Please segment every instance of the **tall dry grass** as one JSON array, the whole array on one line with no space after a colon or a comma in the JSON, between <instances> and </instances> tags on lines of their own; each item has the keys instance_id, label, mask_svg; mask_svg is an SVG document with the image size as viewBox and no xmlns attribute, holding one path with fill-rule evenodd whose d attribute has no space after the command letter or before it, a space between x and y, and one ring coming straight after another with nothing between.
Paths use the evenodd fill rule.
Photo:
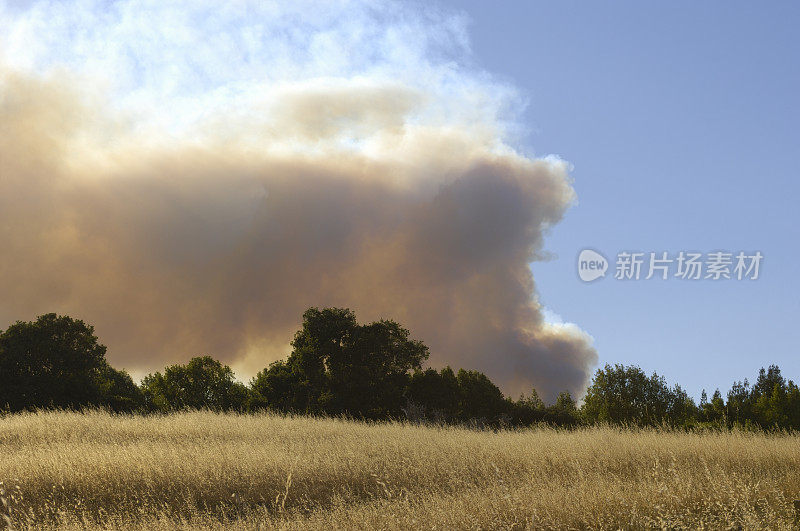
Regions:
<instances>
[{"instance_id":1,"label":"tall dry grass","mask_svg":"<svg viewBox=\"0 0 800 531\"><path fill-rule=\"evenodd\" d=\"M539 429L492 433L455 428L386 424L371 425L334 419L285 418L271 415L243 416L199 412L161 417L119 417L100 412L80 413L41 412L0 417L0 475L12 524L15 528L202 529L306 528L310 529L593 528L737 528L789 529L794 527L793 499L800 498L800 436L744 433L691 433L593 428L574 431Z\"/></svg>"}]
</instances>

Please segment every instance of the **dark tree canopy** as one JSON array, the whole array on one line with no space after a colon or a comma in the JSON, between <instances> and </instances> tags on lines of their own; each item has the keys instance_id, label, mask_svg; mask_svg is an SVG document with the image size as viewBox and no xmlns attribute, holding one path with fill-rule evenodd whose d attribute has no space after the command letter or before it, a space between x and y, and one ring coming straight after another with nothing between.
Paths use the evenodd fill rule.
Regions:
<instances>
[{"instance_id":1,"label":"dark tree canopy","mask_svg":"<svg viewBox=\"0 0 800 531\"><path fill-rule=\"evenodd\" d=\"M367 418L382 418L402 415L403 397L412 371L421 369L421 363L428 358L428 349L420 342L409 338L409 331L393 321L384 320L359 326L352 311L347 309L329 308L323 309L311 308L304 313L302 328L296 333L292 344L293 350L286 362L274 363L255 377L252 383L253 389L260 394L265 403L277 405L281 409L309 413L346 414Z\"/></svg>"},{"instance_id":2,"label":"dark tree canopy","mask_svg":"<svg viewBox=\"0 0 800 531\"><path fill-rule=\"evenodd\" d=\"M253 411L264 410L321 415L346 415L366 419L398 419L442 423L462 423L492 427L527 426L541 422L559 426L599 423L645 426L669 425L690 428L727 429L737 425L749 429L800 429L800 387L784 377L776 365L761 369L754 384L736 381L725 397L717 388L710 399L704 390L698 406L680 386L668 387L664 378L655 373L648 377L638 366L607 365L597 371L580 404L567 390L559 394L554 403L546 406L534 389L515 400L506 397L486 375L474 370L421 368L429 353L425 344L410 337L410 331L391 319L359 325L352 310L341 308L310 308L303 314L302 326L293 337L291 353L285 360L274 362L257 374L247 387L236 380L232 369L209 356L198 357L147 376L138 386L126 372L114 369L106 361L106 347L99 343L92 327L70 317L46 314L31 322L17 322L0 333L0 412L47 408L105 407L117 412L166 412L200 408L221 411Z\"/></svg>"},{"instance_id":3,"label":"dark tree canopy","mask_svg":"<svg viewBox=\"0 0 800 531\"><path fill-rule=\"evenodd\" d=\"M110 368L105 359L106 347L99 343L93 328L82 321L54 314L48 314L38 317L34 322L17 322L0 334L0 406L13 410L49 407L60 408L75 408L89 405L119 407L128 410L136 408L139 395L138 390L126 373Z\"/></svg>"},{"instance_id":4,"label":"dark tree canopy","mask_svg":"<svg viewBox=\"0 0 800 531\"><path fill-rule=\"evenodd\" d=\"M437 372L434 368L429 368L424 371L416 371L411 377L407 392L408 402L421 409L417 414L437 422L449 422L457 419L459 415L460 397L461 393L458 380L452 368L448 366Z\"/></svg>"},{"instance_id":5,"label":"dark tree canopy","mask_svg":"<svg viewBox=\"0 0 800 531\"><path fill-rule=\"evenodd\" d=\"M121 412L133 412L144 406L144 396L141 389L136 384L128 373L123 370L117 370L107 365L101 372L100 387L101 394L103 397L103 404L114 411Z\"/></svg>"},{"instance_id":6,"label":"dark tree canopy","mask_svg":"<svg viewBox=\"0 0 800 531\"><path fill-rule=\"evenodd\" d=\"M464 421L472 419L489 420L495 419L505 411L505 401L501 391L485 374L477 371L460 369L457 375L457 380L459 387L459 418Z\"/></svg>"},{"instance_id":7,"label":"dark tree canopy","mask_svg":"<svg viewBox=\"0 0 800 531\"><path fill-rule=\"evenodd\" d=\"M152 409L159 411L168 411L188 409L208 409L222 411L241 409L247 400L247 388L235 380L232 369L209 356L192 358L186 365L173 365L166 368L163 375L159 372L146 376L142 382L142 388L146 404Z\"/></svg>"}]
</instances>

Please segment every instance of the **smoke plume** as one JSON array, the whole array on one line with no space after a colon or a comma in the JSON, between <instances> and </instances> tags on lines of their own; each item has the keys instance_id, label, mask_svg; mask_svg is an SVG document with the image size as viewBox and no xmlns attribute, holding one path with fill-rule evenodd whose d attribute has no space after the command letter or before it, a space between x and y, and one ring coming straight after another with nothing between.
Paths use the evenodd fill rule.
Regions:
<instances>
[{"instance_id":1,"label":"smoke plume","mask_svg":"<svg viewBox=\"0 0 800 531\"><path fill-rule=\"evenodd\" d=\"M510 146L519 99L514 90L473 67L462 17L393 3L351 2L328 4L246 2L173 4L160 1L0 4L0 326L55 310L93 323L114 364L140 374L206 352L234 366L244 377L287 355L288 343L307 306L351 307L362 321L393 317L431 348L430 364L479 369L514 394L534 387L549 398L564 389L580 394L596 356L589 336L574 326L544 322L529 264L538 257L547 228L558 222L574 198L566 163L556 157L530 158Z\"/></svg>"}]
</instances>

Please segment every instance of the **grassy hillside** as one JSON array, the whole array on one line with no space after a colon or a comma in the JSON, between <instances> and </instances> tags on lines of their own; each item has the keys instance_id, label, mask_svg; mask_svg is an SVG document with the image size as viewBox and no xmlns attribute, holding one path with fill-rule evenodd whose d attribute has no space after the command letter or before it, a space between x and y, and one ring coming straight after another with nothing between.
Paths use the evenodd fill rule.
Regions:
<instances>
[{"instance_id":1,"label":"grassy hillside","mask_svg":"<svg viewBox=\"0 0 800 531\"><path fill-rule=\"evenodd\" d=\"M792 528L794 520L792 500L800 497L800 436L741 433L686 433L595 428L570 431L543 429L498 433L392 424L370 425L340 420L229 415L199 412L159 417L118 417L95 412L19 414L0 418L0 476L15 528L41 528L46 524L71 528L96 527L134 529L219 528L221 522L233 529L274 528L422 528L427 529L472 528L701 527Z\"/></svg>"}]
</instances>

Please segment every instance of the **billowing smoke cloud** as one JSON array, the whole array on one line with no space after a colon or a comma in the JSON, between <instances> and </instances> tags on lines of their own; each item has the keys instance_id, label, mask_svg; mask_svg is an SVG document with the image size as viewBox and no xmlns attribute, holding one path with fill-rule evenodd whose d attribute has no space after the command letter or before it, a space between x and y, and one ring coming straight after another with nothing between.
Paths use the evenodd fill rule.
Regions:
<instances>
[{"instance_id":1,"label":"billowing smoke cloud","mask_svg":"<svg viewBox=\"0 0 800 531\"><path fill-rule=\"evenodd\" d=\"M288 342L307 306L350 306L361 320L396 318L431 347L431 364L481 369L512 394L535 387L548 398L565 388L579 394L596 357L590 337L574 326L544 323L529 265L542 248L544 231L559 220L574 199L566 163L554 157L526 158L508 145L518 101L513 90L471 67L462 18L392 3L282 4L251 2L172 4L133 0L122 2L43 3L0 10L0 326L53 310L93 322L114 364L141 373L203 353L213 354L247 375L288 354Z\"/></svg>"}]
</instances>

